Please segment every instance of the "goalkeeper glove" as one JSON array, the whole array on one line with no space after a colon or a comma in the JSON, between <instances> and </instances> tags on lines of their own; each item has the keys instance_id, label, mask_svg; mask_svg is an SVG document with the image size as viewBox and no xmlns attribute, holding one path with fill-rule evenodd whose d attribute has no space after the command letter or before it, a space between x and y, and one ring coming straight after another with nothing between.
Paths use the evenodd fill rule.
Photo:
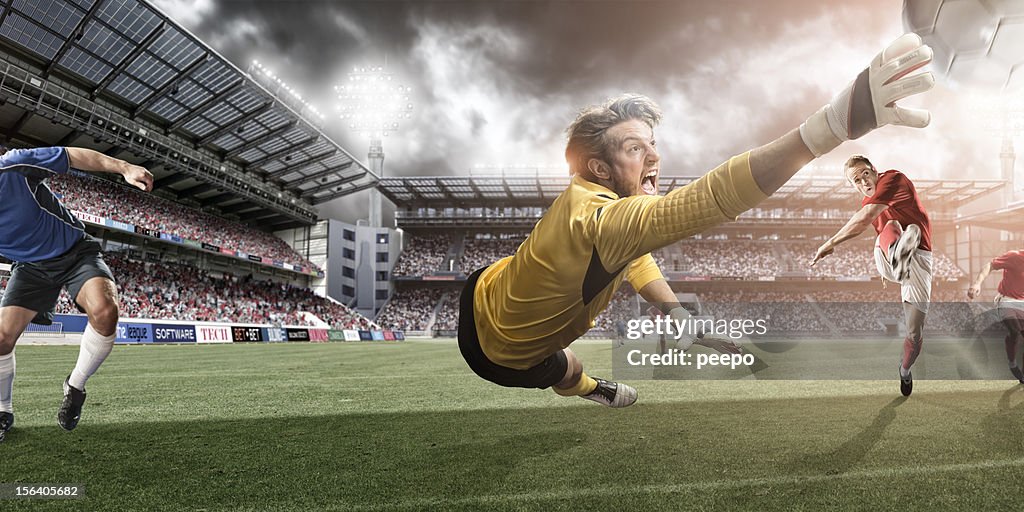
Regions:
<instances>
[{"instance_id":1,"label":"goalkeeper glove","mask_svg":"<svg viewBox=\"0 0 1024 512\"><path fill-rule=\"evenodd\" d=\"M899 37L874 58L869 66L828 104L812 115L800 127L800 134L805 144L817 158L846 141L859 138L874 129L889 124L923 128L929 124L930 114L927 110L897 107L895 102L911 95L927 91L934 86L934 77L928 72L909 75L931 61L933 52L916 34L910 33Z\"/></svg>"}]
</instances>

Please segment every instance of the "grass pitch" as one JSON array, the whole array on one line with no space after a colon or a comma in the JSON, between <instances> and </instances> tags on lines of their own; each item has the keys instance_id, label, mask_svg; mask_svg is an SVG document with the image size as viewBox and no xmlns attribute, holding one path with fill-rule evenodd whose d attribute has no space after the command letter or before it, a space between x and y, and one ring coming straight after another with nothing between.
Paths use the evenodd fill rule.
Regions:
<instances>
[{"instance_id":1,"label":"grass pitch","mask_svg":"<svg viewBox=\"0 0 1024 512\"><path fill-rule=\"evenodd\" d=\"M549 391L505 389L476 378L465 366L453 342L411 342L397 343L267 344L216 346L119 346L88 386L89 396L79 429L67 434L55 425L61 382L74 363L78 347L19 347L15 393L16 427L0 447L0 482L85 484L85 498L77 501L2 500L2 510L480 510L914 510L1019 510L1019 474L1024 465L1024 387L1007 381L918 381L912 398L900 399L896 381L631 381L640 392L638 405L614 411L583 400L562 398ZM581 342L574 345L592 376L610 376L611 343Z\"/></svg>"}]
</instances>

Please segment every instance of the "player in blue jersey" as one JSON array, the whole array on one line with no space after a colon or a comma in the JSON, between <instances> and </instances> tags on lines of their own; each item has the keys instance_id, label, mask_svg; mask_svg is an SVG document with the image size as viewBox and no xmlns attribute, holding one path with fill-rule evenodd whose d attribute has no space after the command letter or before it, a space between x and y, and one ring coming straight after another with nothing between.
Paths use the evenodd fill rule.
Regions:
<instances>
[{"instance_id":1,"label":"player in blue jersey","mask_svg":"<svg viewBox=\"0 0 1024 512\"><path fill-rule=\"evenodd\" d=\"M147 169L88 149L56 147L8 150L0 149L0 255L14 262L9 280L0 305L0 442L13 424L12 393L15 370L14 345L30 322L46 325L52 323L53 310L62 288L66 289L77 307L88 315L88 324L82 338L77 364L63 383L64 398L58 411L58 423L64 430L73 430L77 425L85 398L85 382L98 369L113 347L118 316L117 290L111 272L103 260L99 243L85 232L85 225L60 203L44 182L49 176L66 173L72 168L88 172L108 172L122 175L127 183L147 192L152 190L153 176Z\"/></svg>"}]
</instances>

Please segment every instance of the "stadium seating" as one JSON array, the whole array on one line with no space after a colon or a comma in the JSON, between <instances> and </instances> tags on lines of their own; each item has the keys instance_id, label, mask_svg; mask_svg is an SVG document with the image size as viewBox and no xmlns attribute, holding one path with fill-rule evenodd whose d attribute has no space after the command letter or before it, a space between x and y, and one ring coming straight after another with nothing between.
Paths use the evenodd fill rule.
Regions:
<instances>
[{"instance_id":1,"label":"stadium seating","mask_svg":"<svg viewBox=\"0 0 1024 512\"><path fill-rule=\"evenodd\" d=\"M105 258L117 281L120 294L120 313L122 318L135 318L307 326L314 323L300 316L301 311L311 313L335 329L369 329L373 325L370 321L343 305L318 296L308 289L244 277L228 275L214 277L193 267L178 263L145 262L130 258L122 253L106 253ZM79 313L66 293L62 292L56 312L66 314Z\"/></svg>"},{"instance_id":2,"label":"stadium seating","mask_svg":"<svg viewBox=\"0 0 1024 512\"><path fill-rule=\"evenodd\" d=\"M698 240L688 240L677 244L678 251L663 251L662 255L665 259L664 270L703 276L721 276L747 278L770 276L779 274L779 265L773 254L770 243L741 240L716 241Z\"/></svg>"},{"instance_id":3,"label":"stadium seating","mask_svg":"<svg viewBox=\"0 0 1024 512\"><path fill-rule=\"evenodd\" d=\"M434 325L434 332L439 333L444 332L451 333L456 331L458 327L459 311L459 302L461 289L454 289L448 293L447 298L438 313Z\"/></svg>"},{"instance_id":4,"label":"stadium seating","mask_svg":"<svg viewBox=\"0 0 1024 512\"><path fill-rule=\"evenodd\" d=\"M696 240L692 239L652 252L664 272L676 272L695 276L752 279L783 275L804 275L820 278L861 277L877 277L877 271L873 255L873 242L868 239L861 239L845 243L834 253L810 268L810 262L822 241L761 240ZM448 234L437 235L421 235L411 238L396 267L394 276L428 275L442 269L450 243ZM466 274L506 256L513 255L525 238L525 232L522 237L504 238L484 234L467 238L457 269ZM939 280L961 279L966 275L947 255L936 252L933 256L933 276Z\"/></svg>"},{"instance_id":5,"label":"stadium seating","mask_svg":"<svg viewBox=\"0 0 1024 512\"><path fill-rule=\"evenodd\" d=\"M467 240L463 254L460 260L459 267L462 272L467 275L480 268L488 265L502 258L513 255L525 239L525 236L512 238L472 238Z\"/></svg>"},{"instance_id":6,"label":"stadium seating","mask_svg":"<svg viewBox=\"0 0 1024 512\"><path fill-rule=\"evenodd\" d=\"M877 276L878 272L874 257L874 242L870 240L861 239L847 242L837 248L834 253L819 261L813 268L809 266L822 241L789 242L784 244L791 256L795 270L802 270L813 276L822 277L840 277ZM947 280L963 278L965 275L945 253L933 252L933 278Z\"/></svg>"},{"instance_id":7,"label":"stadium seating","mask_svg":"<svg viewBox=\"0 0 1024 512\"><path fill-rule=\"evenodd\" d=\"M409 235L406 241L405 247L392 272L393 276L416 276L429 275L442 270L448 270L442 266L451 243L450 237L446 234L426 237Z\"/></svg>"},{"instance_id":8,"label":"stadium seating","mask_svg":"<svg viewBox=\"0 0 1024 512\"><path fill-rule=\"evenodd\" d=\"M415 288L406 290L400 290L395 293L378 315L377 322L382 328L411 331L422 331L426 329L433 316L434 309L442 294L442 289L436 288Z\"/></svg>"},{"instance_id":9,"label":"stadium seating","mask_svg":"<svg viewBox=\"0 0 1024 512\"><path fill-rule=\"evenodd\" d=\"M145 194L123 186L102 180L68 174L52 177L46 182L68 208L189 239L297 265L314 268L318 267L289 247L285 241L271 234L172 202L151 194Z\"/></svg>"}]
</instances>

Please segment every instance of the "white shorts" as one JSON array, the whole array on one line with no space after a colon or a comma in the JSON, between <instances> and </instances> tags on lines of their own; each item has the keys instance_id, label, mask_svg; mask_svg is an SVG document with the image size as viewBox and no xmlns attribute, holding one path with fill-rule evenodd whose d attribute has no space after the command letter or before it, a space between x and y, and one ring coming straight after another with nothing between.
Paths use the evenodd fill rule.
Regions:
<instances>
[{"instance_id":1,"label":"white shorts","mask_svg":"<svg viewBox=\"0 0 1024 512\"><path fill-rule=\"evenodd\" d=\"M1017 319L1024 322L1024 299L1018 299L1004 296L997 294L995 301L995 307L1001 319Z\"/></svg>"},{"instance_id":2,"label":"white shorts","mask_svg":"<svg viewBox=\"0 0 1024 512\"><path fill-rule=\"evenodd\" d=\"M927 313L930 300L932 275L932 253L918 248L912 258L909 278L905 282L901 282L896 278L891 264L884 251L876 245L875 250L875 261L879 274L884 279L901 285L901 299L913 305L923 313Z\"/></svg>"}]
</instances>

